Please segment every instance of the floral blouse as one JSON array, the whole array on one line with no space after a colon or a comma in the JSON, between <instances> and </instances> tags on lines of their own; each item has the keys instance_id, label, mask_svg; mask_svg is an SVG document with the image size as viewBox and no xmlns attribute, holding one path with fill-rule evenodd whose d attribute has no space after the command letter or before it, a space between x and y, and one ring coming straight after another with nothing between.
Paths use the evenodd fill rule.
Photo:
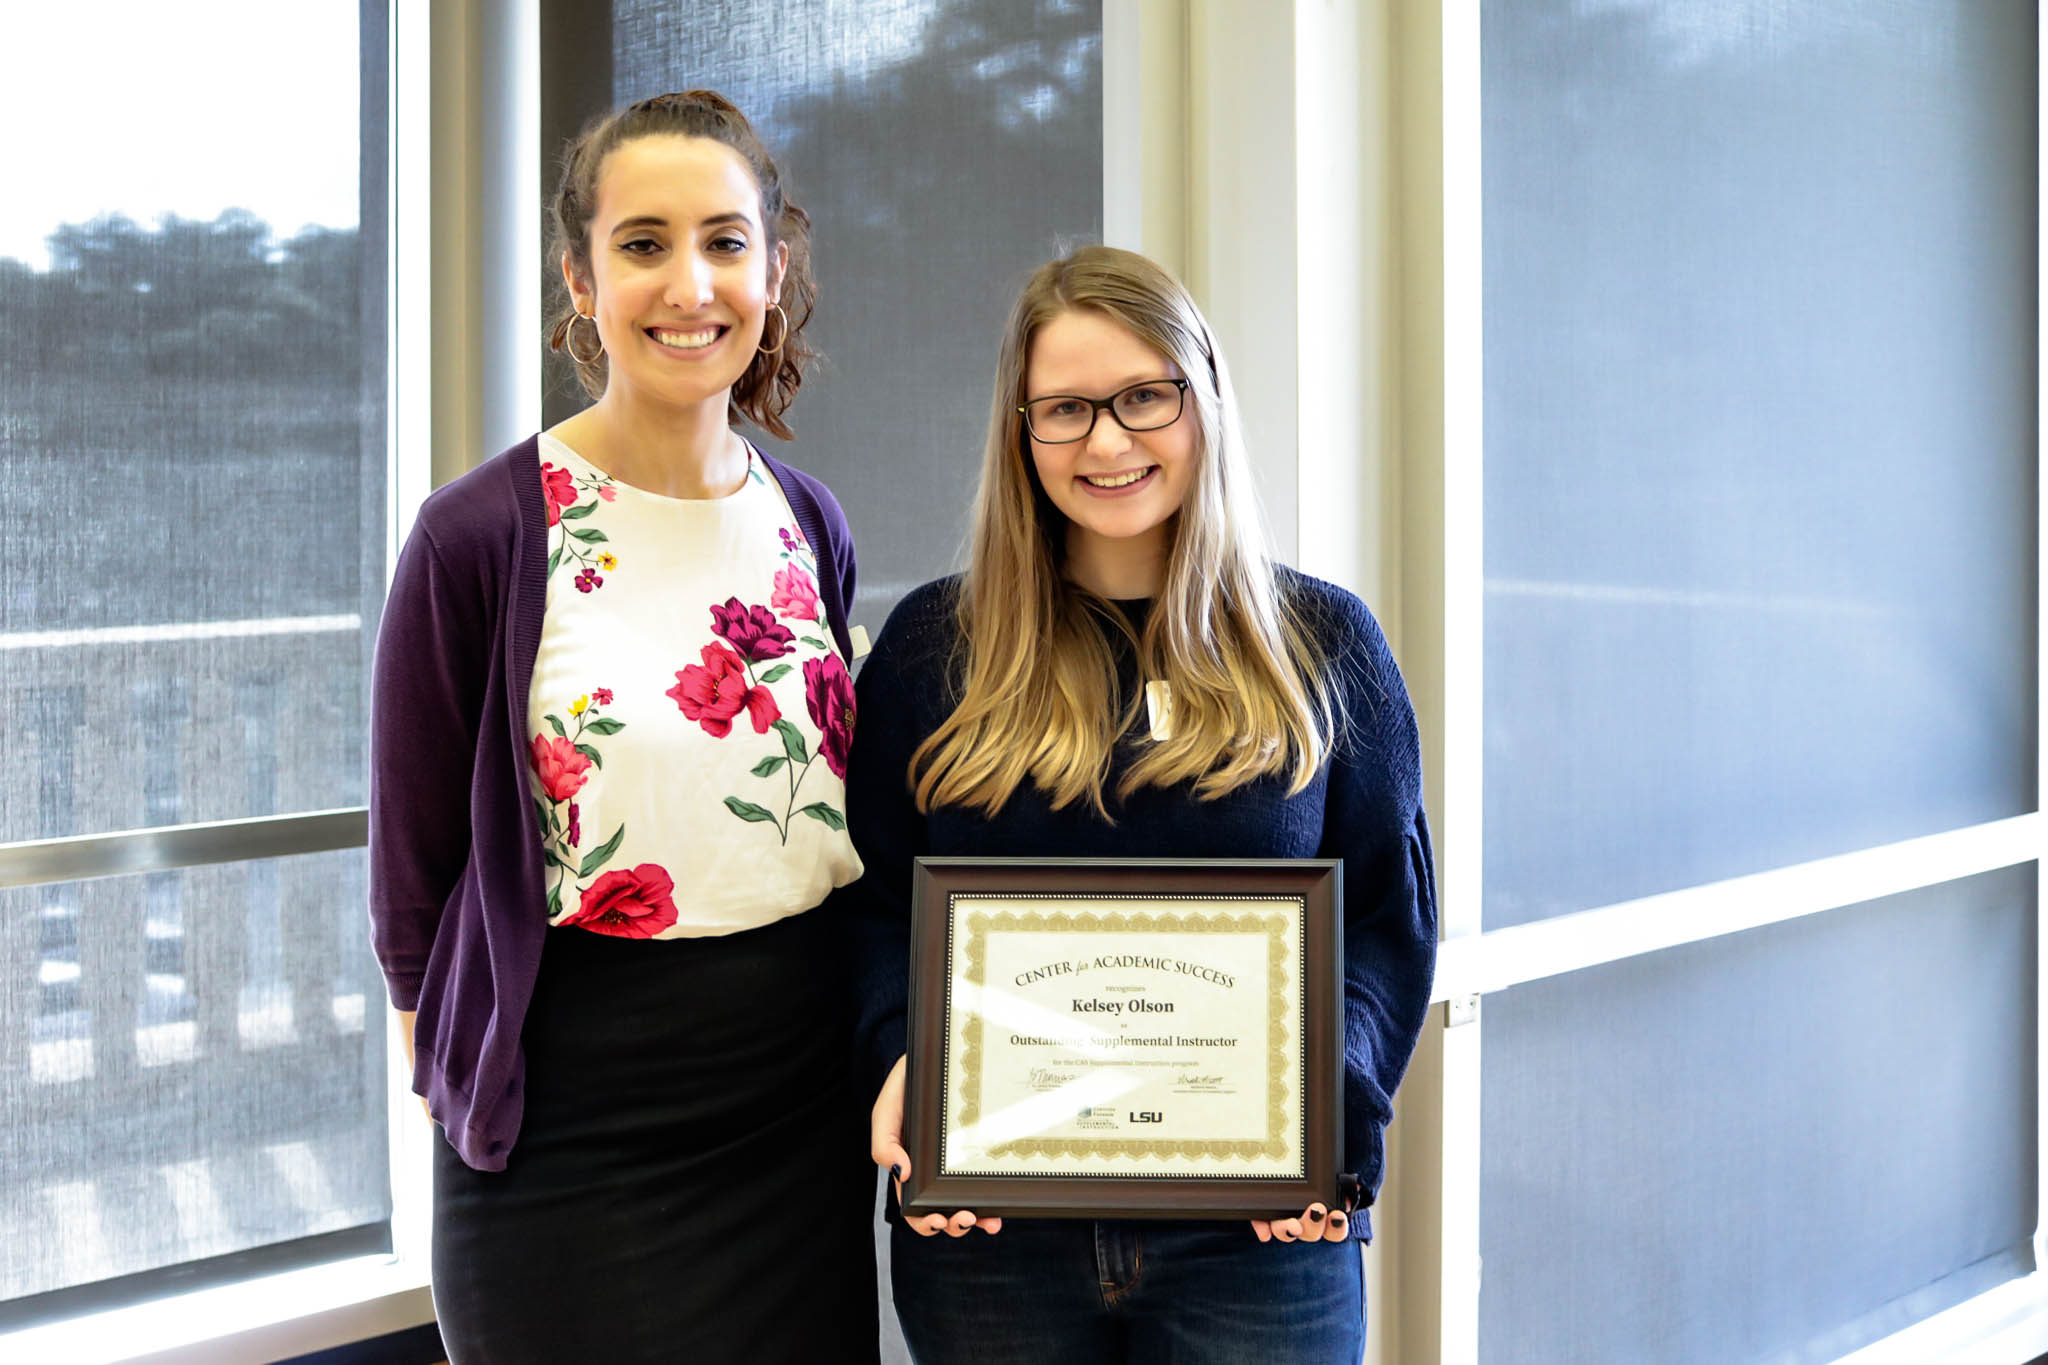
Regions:
<instances>
[{"instance_id":1,"label":"floral blouse","mask_svg":"<svg viewBox=\"0 0 2048 1365\"><path fill-rule=\"evenodd\" d=\"M821 614L814 558L779 487L753 454L741 490L720 499L686 500L655 495L613 480L556 438L542 434L539 451L549 530L546 613L528 701L531 786L543 835L550 923L635 939L720 935L763 925L810 908L862 871L845 829L844 782L855 708L852 682Z\"/></svg>"}]
</instances>

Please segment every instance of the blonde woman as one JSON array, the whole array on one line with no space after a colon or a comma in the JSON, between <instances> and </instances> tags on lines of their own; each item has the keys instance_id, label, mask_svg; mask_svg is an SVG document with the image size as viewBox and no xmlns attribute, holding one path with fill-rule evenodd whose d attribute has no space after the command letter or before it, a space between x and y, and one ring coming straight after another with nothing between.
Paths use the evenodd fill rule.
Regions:
<instances>
[{"instance_id":1,"label":"blonde woman","mask_svg":"<svg viewBox=\"0 0 2048 1365\"><path fill-rule=\"evenodd\" d=\"M1092 246L1041 268L1022 291L1002 341L966 573L917 588L892 615L858 683L861 724L849 769L848 816L866 874L848 899L860 946L861 1040L874 1094L871 1157L900 1179L910 1168L902 1130L909 881L915 856L1341 857L1344 861L1346 1187L1368 1204L1382 1177L1384 1125L1426 1012L1436 941L1433 870L1422 805L1416 727L1400 675L1372 615L1353 594L1272 564L1262 544L1227 366L1190 295L1160 267L1133 253ZM973 1211L893 1221L894 1299L919 1362L1332 1362L1358 1359L1365 1332L1359 1241L1369 1234L1364 1208L1315 1206L1273 1222L1103 1222L977 1218ZM1143 681L1169 685L1172 725L1156 740L1145 718Z\"/></svg>"}]
</instances>

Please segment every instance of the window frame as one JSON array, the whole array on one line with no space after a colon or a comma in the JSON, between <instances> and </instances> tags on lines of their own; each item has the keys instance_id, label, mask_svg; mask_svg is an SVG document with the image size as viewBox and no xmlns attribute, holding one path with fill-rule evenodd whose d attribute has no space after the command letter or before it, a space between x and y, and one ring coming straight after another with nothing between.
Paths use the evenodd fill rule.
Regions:
<instances>
[{"instance_id":1,"label":"window frame","mask_svg":"<svg viewBox=\"0 0 2048 1365\"><path fill-rule=\"evenodd\" d=\"M1411 194L1436 178L1442 266L1424 304L1441 328L1438 381L1425 396L1442 425L1441 464L1430 471L1426 500L1441 508L1442 543L1406 557L1403 571L1422 587L1440 623L1440 652L1429 671L1438 684L1416 703L1436 715L1438 777L1432 815L1440 840L1442 946L1432 1000L1431 1039L1417 1059L1437 1111L1428 1116L1436 1189L1410 1189L1403 1205L1420 1213L1404 1230L1436 1252L1417 1267L1436 1283L1435 1353L1400 1356L1445 1365L1477 1365L1480 1280L1481 1084L1486 996L1517 985L1813 914L1843 911L1896 894L2028 862L2036 864L2037 1189L2033 1271L1838 1358L1838 1365L1898 1365L1935 1359L2015 1365L2048 1351L2048 1110L2048 856L2048 732L2039 723L2035 809L2025 814L1491 931L1481 922L1484 706L1483 372L1480 0L1430 0L1408 17L1434 31L1411 37L1408 56L1434 49L1439 81L1409 84L1403 112L1436 138L1402 184ZM2048 596L2048 468L2048 404L2037 410L2037 627ZM2037 628L2037 719L2048 716L2048 629ZM2048 196L2037 187L2038 263L2048 256ZM2037 324L2037 389L2048 394L2048 353ZM2048 69L2048 31L2037 32L2037 69ZM2037 137L2048 133L2048 106L2037 93Z\"/></svg>"}]
</instances>

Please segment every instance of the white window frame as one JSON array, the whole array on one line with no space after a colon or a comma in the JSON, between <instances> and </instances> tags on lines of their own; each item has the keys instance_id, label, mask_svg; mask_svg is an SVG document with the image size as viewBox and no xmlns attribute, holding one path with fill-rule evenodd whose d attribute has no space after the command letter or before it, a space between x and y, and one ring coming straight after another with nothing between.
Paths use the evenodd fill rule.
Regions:
<instances>
[{"instance_id":1,"label":"white window frame","mask_svg":"<svg viewBox=\"0 0 2048 1365\"><path fill-rule=\"evenodd\" d=\"M1481 247L1480 6L1476 0L1445 0L1413 8L1436 11L1441 55L1441 102L1432 121L1440 131L1442 244L1443 561L1422 570L1442 582L1442 719L1443 943L1433 1000L1446 1006L1440 1074L1442 1174L1438 1328L1440 1365L1477 1365L1480 1280L1479 1216L1481 1081L1485 995L1519 984L1822 912L1841 912L1905 892L2042 859L2047 828L2039 808L2032 813L1489 932L1481 925L1483 750L1483 489ZM2018 1365L2048 1350L2048 1274L2039 1269L1840 1358L1861 1365L1948 1360ZM2048 1097L2048 1010L2037 1009L2038 1093ZM2042 950L2036 981L2048 982L2048 893L2037 907ZM2048 1126L2037 1122L2039 1186L2048 1198ZM2048 1262L2048 1205L2036 1210L2035 1259ZM2035 566L2040 585L2048 588L2048 557ZM2038 677L2048 684L2048 649L2037 661ZM2037 699L2037 715L2048 716L2048 688ZM2038 771L2048 775L2048 746L2037 757Z\"/></svg>"}]
</instances>

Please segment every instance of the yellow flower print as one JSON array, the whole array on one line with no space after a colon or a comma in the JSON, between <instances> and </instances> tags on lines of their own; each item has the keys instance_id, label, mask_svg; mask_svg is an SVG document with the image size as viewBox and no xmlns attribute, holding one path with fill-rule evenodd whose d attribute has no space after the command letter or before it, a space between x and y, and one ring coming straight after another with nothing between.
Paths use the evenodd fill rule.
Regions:
<instances>
[{"instance_id":1,"label":"yellow flower print","mask_svg":"<svg viewBox=\"0 0 2048 1365\"><path fill-rule=\"evenodd\" d=\"M617 565L616 557L608 552L599 554L599 564L601 568L607 571L615 569Z\"/></svg>"},{"instance_id":2,"label":"yellow flower print","mask_svg":"<svg viewBox=\"0 0 2048 1365\"><path fill-rule=\"evenodd\" d=\"M589 697L587 694L578 697L569 707L570 713L574 715L581 715L587 708L589 704Z\"/></svg>"}]
</instances>

